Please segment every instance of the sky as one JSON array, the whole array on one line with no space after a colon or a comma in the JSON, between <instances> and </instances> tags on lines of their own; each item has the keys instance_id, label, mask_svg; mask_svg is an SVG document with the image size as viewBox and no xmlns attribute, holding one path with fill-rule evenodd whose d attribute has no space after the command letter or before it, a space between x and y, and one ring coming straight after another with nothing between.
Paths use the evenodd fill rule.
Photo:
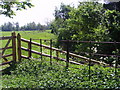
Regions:
<instances>
[{"instance_id":1,"label":"sky","mask_svg":"<svg viewBox=\"0 0 120 90\"><path fill-rule=\"evenodd\" d=\"M61 4L61 3L73 5L73 4L76 5L79 3L77 2L81 0L32 0L31 3L36 6L33 6L35 7L29 8L26 10L18 11L16 12L16 16L13 16L13 18L5 17L4 15L0 15L0 25L4 24L4 23L9 21L12 22L19 22L20 26L22 26L30 22L40 23L43 25L47 23L48 22L52 21L54 18L54 14L53 16L55 8L55 7L59 7Z\"/></svg>"},{"instance_id":2,"label":"sky","mask_svg":"<svg viewBox=\"0 0 120 90\"><path fill-rule=\"evenodd\" d=\"M47 22L49 22L53 20L54 18L54 14L53 16L55 8L56 7L58 7L62 4L60 3L68 4L72 5L77 6L78 2L81 1L95 1L93 0L31 0L31 3L36 6L33 6L35 7L29 8L26 10L18 11L16 12L16 16L13 16L13 18L10 18L3 15L0 15L0 25L2 25L6 22L19 22L20 26L22 26L26 24L34 21L35 23L39 23L43 25L47 24ZM101 3L105 1L109 1L107 0L99 0ZM120 1L120 0L113 0L114 1ZM112 1L112 0L108 0L111 1Z\"/></svg>"}]
</instances>

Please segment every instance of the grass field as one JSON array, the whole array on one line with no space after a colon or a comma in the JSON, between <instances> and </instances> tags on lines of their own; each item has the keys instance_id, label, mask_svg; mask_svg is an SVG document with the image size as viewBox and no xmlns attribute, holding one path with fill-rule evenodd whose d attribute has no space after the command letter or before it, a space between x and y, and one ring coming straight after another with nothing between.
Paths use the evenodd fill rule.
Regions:
<instances>
[{"instance_id":1,"label":"grass field","mask_svg":"<svg viewBox=\"0 0 120 90\"><path fill-rule=\"evenodd\" d=\"M50 30L45 30L47 31L16 31L16 36L19 32L20 34L22 37L22 38L29 39L31 38L36 39L55 39L57 37L55 35L50 33ZM11 33L13 32L2 32L2 36L11 36Z\"/></svg>"},{"instance_id":2,"label":"grass field","mask_svg":"<svg viewBox=\"0 0 120 90\"><path fill-rule=\"evenodd\" d=\"M6 74L2 76L2 87L5 88L33 88L40 89L38 88L47 89L51 88L56 89L63 89L67 88L76 89L114 89L120 89L120 68L117 69L117 74L115 74L115 68L107 67L105 67L97 65L91 66L91 70L89 74L89 66L87 65L77 65L69 64L70 67L68 68L69 69L65 68L66 63L61 61L58 61L54 59L52 59L52 65L50 65L50 59L45 57L43 57L43 60L39 59L31 59L33 60L22 59L22 62L8 69L10 71L9 74ZM33 31L24 31L16 32L16 34L19 33L21 34L22 38L29 39L31 38L38 39L55 39L58 37L50 33L50 30L46 30L45 32ZM10 36L11 32L2 32L2 36ZM39 49L41 48L33 46L33 49L37 51L41 50ZM42 51L45 53L50 53L49 50L45 49ZM33 57L38 58L41 56L33 54ZM27 45L26 43L22 43L22 46L27 47ZM44 44L49 45L49 42L45 42L43 41ZM24 51L21 52L25 55L27 55L28 54ZM5 41L1 43L3 44L3 46L5 45L6 41ZM11 53L11 51L9 50L5 52L7 53ZM65 58L65 55L60 54L62 55L60 56ZM39 42L39 40L38 41L36 40L36 42L40 43ZM53 56L55 53L56 52L53 52ZM75 69L78 68L80 69ZM89 75L90 73L90 77Z\"/></svg>"},{"instance_id":3,"label":"grass field","mask_svg":"<svg viewBox=\"0 0 120 90\"><path fill-rule=\"evenodd\" d=\"M20 33L21 37L25 39L30 40L30 38L35 39L56 39L56 36L50 33L50 30L46 30L45 32L39 31L21 31L15 32L17 36L18 33ZM2 32L2 36L11 36L11 33L13 32ZM7 44L5 43L9 40L3 40L2 43L2 47L3 47ZM31 40L39 43L41 41L37 40ZM48 42L43 42L43 44L49 44L49 42L47 43ZM23 46L26 46L25 42L24 44L23 42ZM11 44L10 43L10 45L11 45Z\"/></svg>"},{"instance_id":4,"label":"grass field","mask_svg":"<svg viewBox=\"0 0 120 90\"><path fill-rule=\"evenodd\" d=\"M25 39L30 40L30 38L35 39L56 39L56 36L55 35L50 33L50 30L45 30L47 31L42 32L44 31L17 31L15 32L17 36L18 33L20 33L21 37ZM11 36L11 33L13 32L3 32L2 31L1 36ZM1 42L1 46L2 48L5 47L6 44L8 40L2 40ZM13 49L9 49L5 51L5 56L7 54L11 54L12 50ZM33 49L38 51L41 49L39 47L35 47L33 44L33 47L32 45ZM23 47L27 48L28 44L23 42L22 43L22 47ZM22 54L27 56L29 54L24 51L22 51ZM41 56L34 54L33 55L34 57L38 58ZM12 59L12 57L7 57L7 58L10 62ZM44 41L42 43L47 45L50 43L48 42L44 42ZM37 40L31 40L39 43L41 41ZM10 42L9 46L11 46L12 43ZM44 50L44 52L49 52L46 50ZM3 58L1 61L4 62Z\"/></svg>"}]
</instances>

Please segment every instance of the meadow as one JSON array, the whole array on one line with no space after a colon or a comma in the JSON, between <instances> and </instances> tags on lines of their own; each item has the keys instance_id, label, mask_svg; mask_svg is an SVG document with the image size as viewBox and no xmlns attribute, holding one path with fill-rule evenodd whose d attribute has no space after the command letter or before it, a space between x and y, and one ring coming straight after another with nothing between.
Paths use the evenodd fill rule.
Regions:
<instances>
[{"instance_id":1,"label":"meadow","mask_svg":"<svg viewBox=\"0 0 120 90\"><path fill-rule=\"evenodd\" d=\"M32 38L39 39L55 39L57 37L55 35L50 33L51 31L52 30L48 30L44 31L15 31L16 34L21 33L19 34L23 37L22 38L28 39ZM2 32L1 35L4 36L10 36L12 32Z\"/></svg>"},{"instance_id":2,"label":"meadow","mask_svg":"<svg viewBox=\"0 0 120 90\"><path fill-rule=\"evenodd\" d=\"M25 39L30 40L30 38L37 39L56 39L56 36L55 35L50 33L52 31L49 30L45 30L47 31L17 31L15 32L17 36L18 33L20 33L21 37ZM13 32L1 32L1 36L4 36L2 37L7 36L11 36L11 33ZM6 44L8 40L1 40L1 46L2 48L5 47ZM5 51L5 56L7 54L11 54L12 50L13 49L9 49ZM27 46L27 43L22 42L22 46L26 48L27 48L28 44ZM34 49L38 51L40 50L39 47L32 46L33 48ZM29 54L24 51L22 51L22 54L27 56ZM7 57L8 61L11 61L12 57ZM47 44L48 46L49 42L44 42L44 41L41 43L46 44ZM41 41L37 40L31 40L39 43ZM40 56L33 54L36 58L39 58ZM12 44L12 42L10 42L9 46L13 45ZM3 68L7 66L9 65L5 65L4 67L3 65ZM5 60L1 59L2 62L5 62L3 61ZM45 52L49 52L47 51L45 50Z\"/></svg>"},{"instance_id":3,"label":"meadow","mask_svg":"<svg viewBox=\"0 0 120 90\"><path fill-rule=\"evenodd\" d=\"M34 57L39 59L34 59L30 60L26 59L22 59L22 61L15 65L12 65L14 66L8 68L9 73L3 74L2 77L2 88L22 88L26 89L30 88L39 89L39 88L44 89L65 89L69 88L74 89L120 89L120 68L117 69L117 74L115 74L115 68L111 67L105 67L98 65L91 66L90 76L89 73L89 68L87 64L85 65L79 65L69 64L69 68L66 68L65 65L67 63L60 61L58 61L54 59L52 59L52 65L49 63L50 59L45 57L44 56L42 61L39 57L39 54L38 56L33 54ZM58 37L50 33L50 30L47 30L43 32L37 31L22 31L16 32L16 34L19 33L21 34L22 38L29 39L31 38L38 39L55 39ZM2 32L2 36L8 36L12 33L10 32ZM43 44L49 45L49 42L44 42L43 40ZM44 50L43 52L49 53L49 51L45 49ZM34 47L35 50L39 51L39 48ZM26 44L25 43L21 44L25 47L26 47ZM6 41L2 42L3 47L4 45ZM27 55L27 53L23 51L22 53ZM9 49L6 53L10 53ZM65 57L65 55L61 55L61 57ZM39 40L38 41L36 40L36 42L40 43L39 42Z\"/></svg>"}]
</instances>

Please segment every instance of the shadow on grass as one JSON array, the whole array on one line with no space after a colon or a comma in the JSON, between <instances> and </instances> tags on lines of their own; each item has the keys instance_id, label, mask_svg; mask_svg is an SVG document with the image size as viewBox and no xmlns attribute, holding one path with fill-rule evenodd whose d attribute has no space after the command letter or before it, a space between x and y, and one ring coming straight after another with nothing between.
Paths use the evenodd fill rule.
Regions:
<instances>
[{"instance_id":1,"label":"shadow on grass","mask_svg":"<svg viewBox=\"0 0 120 90\"><path fill-rule=\"evenodd\" d=\"M17 66L17 64L19 64L19 62L17 63L14 63L10 64L10 66L0 71L1 73L2 71L2 75L7 75L5 74L10 75L11 75L11 71L14 71Z\"/></svg>"}]
</instances>

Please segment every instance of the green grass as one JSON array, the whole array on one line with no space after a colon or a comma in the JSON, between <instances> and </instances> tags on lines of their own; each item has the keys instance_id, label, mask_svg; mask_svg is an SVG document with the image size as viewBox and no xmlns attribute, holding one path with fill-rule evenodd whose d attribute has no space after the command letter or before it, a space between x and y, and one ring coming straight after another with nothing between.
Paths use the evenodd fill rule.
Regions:
<instances>
[{"instance_id":1,"label":"green grass","mask_svg":"<svg viewBox=\"0 0 120 90\"><path fill-rule=\"evenodd\" d=\"M45 30L47 31L16 31L16 36L19 32L20 34L22 37L22 38L29 39L31 38L36 39L55 39L57 37L55 35L50 33L50 30ZM11 32L2 32L2 36L11 36Z\"/></svg>"},{"instance_id":2,"label":"green grass","mask_svg":"<svg viewBox=\"0 0 120 90\"><path fill-rule=\"evenodd\" d=\"M45 30L47 31L42 32L44 31L17 31L15 32L17 36L18 33L20 33L21 37L26 39L29 40L31 39L29 38L38 39L56 39L56 36L55 35L50 33L50 30ZM2 34L2 36L11 36L11 33L13 32L1 32ZM2 42L1 48L2 46L2 48L5 47L6 44L8 40L1 40ZM12 53L12 49L8 49L6 50L4 55L11 54ZM22 47L28 48L28 44L23 42L22 43ZM32 46L32 49L39 51L40 50L39 47ZM28 56L28 53L27 52L22 50L22 55L24 55ZM42 41L43 44L49 45L49 42L46 42ZM7 57L8 61L11 61L12 59L12 57ZM33 56L38 58L39 57L41 56L33 54ZM40 43L40 40L31 40L39 43ZM10 42L9 46L12 46L12 43ZM5 62L3 61L5 60L1 59L2 62ZM3 67L3 68L7 66L10 66L8 65L4 66ZM46 52L45 48L44 51Z\"/></svg>"},{"instance_id":3,"label":"green grass","mask_svg":"<svg viewBox=\"0 0 120 90\"><path fill-rule=\"evenodd\" d=\"M54 39L54 41L57 37L58 36L54 36L56 35L50 33L50 30L47 30L43 32L37 31L20 31L16 32L16 36L19 32L21 36L21 37L26 39L29 40L30 38L37 39ZM33 45L32 46L32 50L40 51L40 47ZM43 48L43 53L44 53L49 55L50 54L50 50L48 49ZM11 34L11 32L2 32L2 36L10 36ZM42 44L44 44L50 46L50 41L48 41L42 40ZM22 44L22 47L28 48L28 43L24 42L20 43ZM40 55L37 55L32 53L32 57L35 58L40 58ZM27 52L23 50L22 51L22 55L28 56L28 52ZM11 54L12 50L8 49L10 50L6 50L5 54ZM64 58L65 58L65 54L63 54L59 53L59 57ZM6 39L4 42L3 40L2 46L4 47L7 41ZM56 51L52 51L53 56L56 56ZM31 40L36 42L39 43L40 43L40 40ZM10 60L13 58L9 57L7 58ZM10 45L8 46L11 46L11 42ZM54 43L56 41L52 42Z\"/></svg>"}]
</instances>

